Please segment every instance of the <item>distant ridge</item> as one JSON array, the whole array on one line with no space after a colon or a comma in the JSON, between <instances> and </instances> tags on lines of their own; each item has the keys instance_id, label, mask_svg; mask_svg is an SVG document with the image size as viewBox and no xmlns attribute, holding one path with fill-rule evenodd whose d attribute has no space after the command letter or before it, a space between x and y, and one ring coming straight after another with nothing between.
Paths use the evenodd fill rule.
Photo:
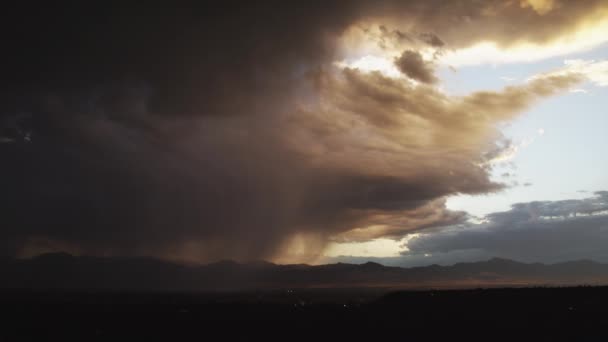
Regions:
<instances>
[{"instance_id":1,"label":"distant ridge","mask_svg":"<svg viewBox=\"0 0 608 342\"><path fill-rule=\"evenodd\" d=\"M111 258L69 255L65 253L43 254L30 259L5 259L0 262L0 288L9 289L105 290L132 291L228 291L262 289L337 287L438 288L492 287L501 286L574 285L593 285L608 284L608 265L588 260L580 260L547 265L538 263L523 263L496 257L486 261L462 263L446 266L433 265L421 267L405 268L384 266L374 262L359 264L342 263L310 266L305 264L289 265L279 265L264 261L246 263L224 260L204 265L186 265L149 258Z\"/></svg>"}]
</instances>

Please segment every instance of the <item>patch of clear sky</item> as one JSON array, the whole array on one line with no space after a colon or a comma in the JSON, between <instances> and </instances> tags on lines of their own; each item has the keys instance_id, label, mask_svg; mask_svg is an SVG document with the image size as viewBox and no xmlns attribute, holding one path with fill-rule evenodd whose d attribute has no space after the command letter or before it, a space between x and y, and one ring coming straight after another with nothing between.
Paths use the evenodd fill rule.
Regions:
<instances>
[{"instance_id":1,"label":"patch of clear sky","mask_svg":"<svg viewBox=\"0 0 608 342\"><path fill-rule=\"evenodd\" d=\"M475 196L461 195L451 197L448 201L448 208L462 210L481 216L491 212L508 210L511 204L539 200L556 200L589 197L595 191L608 189L608 87L599 87L587 82L576 87L588 92L568 92L541 100L533 105L512 122L500 128L504 135L516 144L532 139L532 143L520 149L511 164L499 165L492 171L492 179L510 184L507 189L494 194ZM455 72L443 67L439 72L444 90L450 94L462 95L481 90L499 90L505 86L520 84L533 75L564 67L564 59L579 59L600 61L608 59L608 43L589 51L556 57L535 62L461 67ZM538 134L539 129L545 130L543 135ZM510 177L503 177L504 173L509 173Z\"/></svg>"}]
</instances>

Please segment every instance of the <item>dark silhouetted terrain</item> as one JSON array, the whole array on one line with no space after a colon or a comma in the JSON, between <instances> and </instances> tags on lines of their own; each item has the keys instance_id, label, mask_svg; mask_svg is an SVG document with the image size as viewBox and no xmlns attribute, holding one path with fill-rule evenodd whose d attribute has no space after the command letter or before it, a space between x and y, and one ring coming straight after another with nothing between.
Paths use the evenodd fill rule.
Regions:
<instances>
[{"instance_id":1,"label":"dark silhouetted terrain","mask_svg":"<svg viewBox=\"0 0 608 342\"><path fill-rule=\"evenodd\" d=\"M602 341L608 337L608 287L574 287L570 288L530 288L406 291L385 294L363 289L329 289L258 291L220 294L184 293L139 293L119 292L5 291L0 294L0 310L3 318L0 341L27 340L63 340L67 338L90 341L122 340L128 337L133 340L163 337L167 340L233 340L304 339L325 340L336 337L341 341L351 337L363 337L374 340L387 335L397 336L401 340L469 340L473 338L488 341L502 340L515 341L539 340Z\"/></svg>"},{"instance_id":2,"label":"dark silhouetted terrain","mask_svg":"<svg viewBox=\"0 0 608 342\"><path fill-rule=\"evenodd\" d=\"M608 284L608 265L589 261L576 261L549 265L521 263L497 258L482 262L462 263L444 267L436 265L412 268L387 267L371 262L359 265L342 263L313 266L307 265L277 265L265 262L243 264L230 261L222 261L201 266L185 265L144 258L116 258L76 257L66 254L58 253L44 255L30 259L13 259L3 261L0 267L3 278L1 287L7 289L38 289L152 291L238 291L260 289L307 288L357 288L364 287L417 289L432 288L455 288L546 285L595 285Z\"/></svg>"},{"instance_id":3,"label":"dark silhouetted terrain","mask_svg":"<svg viewBox=\"0 0 608 342\"><path fill-rule=\"evenodd\" d=\"M131 259L76 257L65 254L49 254L26 260L4 260L1 267L3 289L0 293L0 313L3 318L0 341L37 339L56 340L71 338L90 341L163 337L169 339L192 337L197 339L228 340L238 337L245 340L274 337L282 340L344 338L352 336L374 339L387 334L400 336L406 340L449 338L479 338L485 340L590 340L605 340L608 323L608 287L591 286L563 287L558 285L603 283L608 275L608 265L585 261L571 262L551 265L527 264L501 259L443 267L433 266L405 269L370 263L361 265L337 264L316 266L300 265L278 265L262 262L243 264L227 261L201 266L188 266L148 259ZM437 290L450 287L467 287L471 289ZM542 283L553 287L537 286Z\"/></svg>"}]
</instances>

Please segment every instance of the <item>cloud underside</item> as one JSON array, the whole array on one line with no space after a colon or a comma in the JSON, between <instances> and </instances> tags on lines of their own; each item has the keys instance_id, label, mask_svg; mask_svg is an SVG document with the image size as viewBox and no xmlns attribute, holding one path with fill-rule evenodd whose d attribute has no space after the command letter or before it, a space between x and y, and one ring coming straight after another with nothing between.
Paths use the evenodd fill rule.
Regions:
<instances>
[{"instance_id":1,"label":"cloud underside","mask_svg":"<svg viewBox=\"0 0 608 342\"><path fill-rule=\"evenodd\" d=\"M483 260L493 257L501 257L530 262L542 262L549 263L583 259L591 259L604 262L608 261L608 254L605 248L608 237L608 192L599 192L593 197L580 200L572 200L522 203L514 205L510 211L488 214L488 222L476 225L468 224L444 228L431 234L423 234L410 240L407 246L409 250L403 253L402 263L429 263L438 262L442 263L459 261Z\"/></svg>"},{"instance_id":2,"label":"cloud underside","mask_svg":"<svg viewBox=\"0 0 608 342\"><path fill-rule=\"evenodd\" d=\"M29 66L7 69L5 83L12 85L1 109L3 167L0 172L2 220L0 248L4 254L29 254L49 250L110 255L147 255L190 260L279 258L297 253L303 258L319 256L328 241L362 241L379 237L398 238L408 232L463 222L467 213L447 211L444 197L458 193L475 194L493 192L504 186L489 180L489 158L496 153L497 123L507 122L539 100L560 93L583 80L578 71L541 75L526 83L493 92L477 92L459 98L446 95L432 85L437 79L417 53L402 56L401 71L422 83L333 66L342 34L351 26L371 18L403 16L430 46L471 44L483 33L504 45L521 39L520 24L511 32L498 24L516 16L538 27L525 37L541 43L575 28L592 13L565 2L542 7L491 1L479 6L462 2L460 6L448 5L444 11L433 11L433 2L388 2L383 6L366 2L292 8L288 6L245 6L247 17L235 15L233 8L202 9L166 14L173 25L158 26L155 10L131 16L127 9L119 17L129 21L65 22L63 29L88 33L86 42L75 36L49 47L44 34L33 43L45 62L30 65L26 57L8 64ZM458 37L459 26L445 24L465 19L489 29L472 32L466 25ZM22 40L33 41L25 32Z\"/></svg>"}]
</instances>

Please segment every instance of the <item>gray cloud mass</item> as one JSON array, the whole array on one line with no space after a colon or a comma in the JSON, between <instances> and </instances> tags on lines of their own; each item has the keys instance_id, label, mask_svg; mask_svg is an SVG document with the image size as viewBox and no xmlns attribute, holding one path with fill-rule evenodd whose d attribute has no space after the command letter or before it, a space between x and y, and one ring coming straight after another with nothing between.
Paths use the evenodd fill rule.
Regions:
<instances>
[{"instance_id":1,"label":"gray cloud mass","mask_svg":"<svg viewBox=\"0 0 608 342\"><path fill-rule=\"evenodd\" d=\"M416 259L416 255L433 255L426 261L439 260L449 260L451 255L457 257L466 255L468 260L482 260L494 257L500 257L529 262L541 262L550 263L583 259L591 259L604 262L608 262L608 252L605 247L608 242L608 191L597 192L595 197L578 200L546 201L514 204L510 211L493 213L487 216L488 222L476 225L466 225L444 228L432 233L424 234L410 240L407 246L409 250L403 253L404 257Z\"/></svg>"}]
</instances>

